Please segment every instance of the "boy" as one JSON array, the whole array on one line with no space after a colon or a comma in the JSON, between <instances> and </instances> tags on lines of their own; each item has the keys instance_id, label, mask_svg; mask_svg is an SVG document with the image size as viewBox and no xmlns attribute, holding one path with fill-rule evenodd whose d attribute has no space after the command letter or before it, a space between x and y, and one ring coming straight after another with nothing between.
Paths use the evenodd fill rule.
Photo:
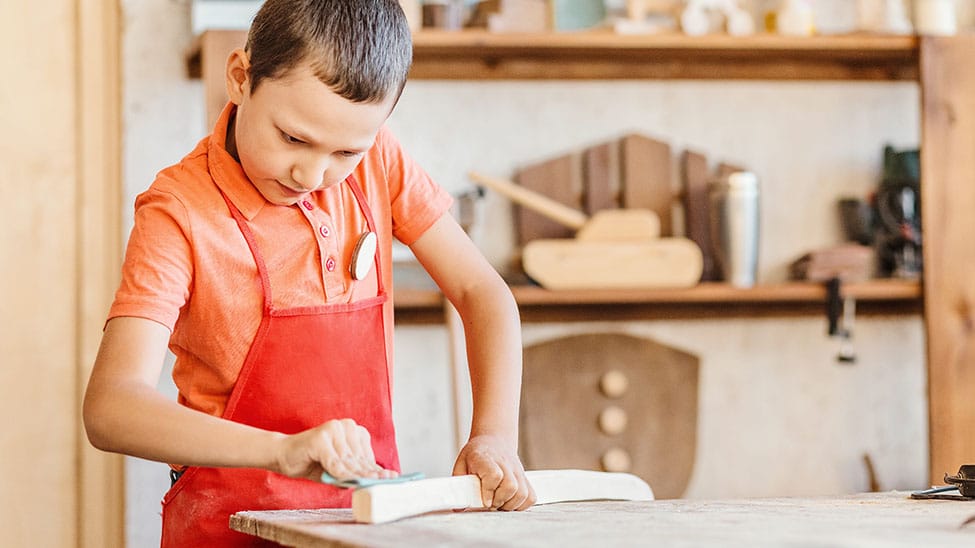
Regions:
<instances>
[{"instance_id":1,"label":"boy","mask_svg":"<svg viewBox=\"0 0 975 548\"><path fill-rule=\"evenodd\" d=\"M517 308L507 287L448 213L451 199L406 155L384 125L403 88L411 58L411 40L405 19L396 0L268 0L254 19L245 49L232 52L225 71L230 101L213 130L184 160L160 173L150 189L139 196L120 287L113 304L84 401L85 426L91 443L101 449L174 464L174 484L163 500L163 546L235 546L254 540L228 530L228 515L243 509L348 507L351 494L316 482L323 470L337 477L394 477L399 467L390 412L391 247L394 236L408 245L464 319L475 405L471 437L456 459L454 474L478 474L485 503L494 508L520 511L535 500L516 452L521 346ZM173 376L179 390L178 404L155 391L167 346L177 355Z\"/></svg>"}]
</instances>

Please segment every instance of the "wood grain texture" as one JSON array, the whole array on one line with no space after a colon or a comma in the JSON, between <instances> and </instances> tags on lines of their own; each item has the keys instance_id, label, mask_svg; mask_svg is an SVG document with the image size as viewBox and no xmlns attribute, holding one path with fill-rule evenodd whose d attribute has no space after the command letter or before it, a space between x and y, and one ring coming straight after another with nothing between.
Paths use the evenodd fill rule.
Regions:
<instances>
[{"instance_id":1,"label":"wood grain texture","mask_svg":"<svg viewBox=\"0 0 975 548\"><path fill-rule=\"evenodd\" d=\"M648 209L657 214L660 222L660 235L666 237L674 234L672 222L673 192L671 187L672 177L672 167L671 150L669 144L636 134L624 136L620 142L621 190L621 206L628 208L639 208Z\"/></svg>"},{"instance_id":2,"label":"wood grain texture","mask_svg":"<svg viewBox=\"0 0 975 548\"><path fill-rule=\"evenodd\" d=\"M691 288L620 290L577 290L550 291L535 285L511 285L523 322L623 321L628 320L724 318L729 319L747 317L756 318L822 315L826 292L824 284L801 282L762 285L749 288L737 288L724 283L702 282ZM857 314L861 316L920 314L923 308L921 284L915 280L882 279L859 283L842 284L842 293L857 298ZM443 323L442 296L435 288L401 289L396 289L397 322L417 324Z\"/></svg>"},{"instance_id":3,"label":"wood grain texture","mask_svg":"<svg viewBox=\"0 0 975 548\"><path fill-rule=\"evenodd\" d=\"M5 475L0 504L0 527L3 546L79 546L82 533L79 478L80 415L78 395L84 367L79 363L83 345L78 331L84 292L79 275L83 261L80 241L98 227L98 220L85 218L82 206L98 186L79 189L83 176L99 170L101 158L81 158L84 138L94 135L86 124L94 121L82 109L96 97L103 81L93 72L106 61L93 43L79 49L83 40L94 37L81 29L78 1L56 0L42 4L5 1L0 19L0 43L5 55L0 146L0 206L4 227L0 236L0 363L0 413L6 419L0 435L0 453ZM82 66L86 60L95 63L95 67Z\"/></svg>"},{"instance_id":4,"label":"wood grain texture","mask_svg":"<svg viewBox=\"0 0 975 548\"><path fill-rule=\"evenodd\" d=\"M79 110L77 207L79 218L78 246L83 252L79 254L77 324L78 342L77 357L78 371L76 391L80 402L83 396L100 341L108 309L118 285L122 246L121 179L121 137L122 131L120 6L114 1L85 2L85 8L78 10L78 100ZM78 480L79 528L77 539L79 547L108 548L124 546L125 501L124 496L124 461L121 455L98 451L92 447L83 433L78 431Z\"/></svg>"},{"instance_id":5,"label":"wood grain texture","mask_svg":"<svg viewBox=\"0 0 975 548\"><path fill-rule=\"evenodd\" d=\"M715 281L719 279L710 229L710 202L708 194L708 169L707 158L703 154L690 150L686 150L682 153L680 162L682 167L683 189L682 195L684 208L685 230L686 236L698 244L702 253L702 276L701 281Z\"/></svg>"},{"instance_id":6,"label":"wood grain texture","mask_svg":"<svg viewBox=\"0 0 975 548\"><path fill-rule=\"evenodd\" d=\"M662 238L651 241L587 241L568 239L539 239L531 241L523 247L522 260L525 273L547 290L659 289L664 288L688 288L697 284L701 274L701 252L695 243L683 238Z\"/></svg>"},{"instance_id":7,"label":"wood grain texture","mask_svg":"<svg viewBox=\"0 0 975 548\"><path fill-rule=\"evenodd\" d=\"M570 208L581 211L583 207L582 199L583 189L581 152L561 156L520 170L516 176L517 183L527 189L543 195ZM515 215L518 231L519 241L522 245L533 240L543 238L571 238L576 230L559 223L527 207L517 206Z\"/></svg>"},{"instance_id":8,"label":"wood grain texture","mask_svg":"<svg viewBox=\"0 0 975 548\"><path fill-rule=\"evenodd\" d=\"M669 79L874 80L917 79L917 38L910 36L851 35L847 36L786 37L769 34L741 37L716 34L692 38L679 33L636 36L616 35L610 32L507 34L468 31L464 32L421 32L414 37L414 62L410 77L444 79Z\"/></svg>"},{"instance_id":9,"label":"wood grain texture","mask_svg":"<svg viewBox=\"0 0 975 548\"><path fill-rule=\"evenodd\" d=\"M212 128L228 100L226 89L226 67L229 54L235 49L244 47L246 40L246 31L206 31L198 38L199 55L197 59L201 76L203 77L207 121L207 128Z\"/></svg>"},{"instance_id":10,"label":"wood grain texture","mask_svg":"<svg viewBox=\"0 0 975 548\"><path fill-rule=\"evenodd\" d=\"M409 77L420 79L656 79L862 80L917 80L918 40L912 36L874 35L864 34L844 36L788 37L766 34L744 37L721 35L689 37L679 33L638 36L624 36L606 32L540 33L492 33L484 31L442 32L424 30L414 35L414 60ZM190 75L200 76L200 50L198 45L187 54ZM243 44L244 31L208 31L238 36L236 42Z\"/></svg>"},{"instance_id":11,"label":"wood grain texture","mask_svg":"<svg viewBox=\"0 0 975 548\"><path fill-rule=\"evenodd\" d=\"M520 428L522 459L527 468L574 468L600 470L602 456L612 449L622 449L630 456L632 473L648 482L658 498L675 498L683 493L693 470L695 456L698 408L698 357L648 339L620 334L603 333L565 337L529 346L525 348ZM606 397L600 389L600 380L609 370L624 373L630 387L618 397ZM617 434L608 434L600 429L599 417L608 407L617 407L627 414L626 426Z\"/></svg>"},{"instance_id":12,"label":"wood grain texture","mask_svg":"<svg viewBox=\"0 0 975 548\"><path fill-rule=\"evenodd\" d=\"M595 212L605 209L620 208L620 187L619 144L615 141L589 147L583 153L583 168L585 185L584 194L584 204L585 210L591 217Z\"/></svg>"},{"instance_id":13,"label":"wood grain texture","mask_svg":"<svg viewBox=\"0 0 975 548\"><path fill-rule=\"evenodd\" d=\"M955 473L960 465L975 463L975 437L972 433L975 422L975 287L971 280L975 267L975 248L970 241L975 231L975 102L975 72L960 67L970 67L975 55L975 36L964 35L948 38L924 38L921 45L922 112L921 183L925 309L927 328L930 441L930 481L940 481L945 472Z\"/></svg>"},{"instance_id":14,"label":"wood grain texture","mask_svg":"<svg viewBox=\"0 0 975 548\"><path fill-rule=\"evenodd\" d=\"M865 548L935 546L950 548L970 547L975 540L975 526L959 527L973 512L971 504L910 500L906 492L813 498L777 498L730 500L661 500L650 502L581 502L538 506L522 512L498 512L478 511L438 513L384 525L353 524L350 509L241 512L231 517L230 525L232 529L290 546L306 548L379 548L404 546L511 546L568 548L602 546L705 546L740 547L797 545L816 546L856 546Z\"/></svg>"}]
</instances>

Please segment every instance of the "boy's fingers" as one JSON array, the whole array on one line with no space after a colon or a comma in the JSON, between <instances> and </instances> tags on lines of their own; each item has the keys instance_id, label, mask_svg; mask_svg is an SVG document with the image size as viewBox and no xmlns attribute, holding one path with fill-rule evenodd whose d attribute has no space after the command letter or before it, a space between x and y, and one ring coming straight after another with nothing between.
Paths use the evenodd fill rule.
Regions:
<instances>
[{"instance_id":1,"label":"boy's fingers","mask_svg":"<svg viewBox=\"0 0 975 548\"><path fill-rule=\"evenodd\" d=\"M356 476L354 455L353 448L349 445L344 426L340 423L333 426L331 430L331 448L333 452L329 457L328 462L323 462L328 472L334 476L341 479L347 479Z\"/></svg>"},{"instance_id":2,"label":"boy's fingers","mask_svg":"<svg viewBox=\"0 0 975 548\"><path fill-rule=\"evenodd\" d=\"M466 461L466 459L462 458L458 458L455 463L452 471L452 475L455 476L468 475L469 473Z\"/></svg>"},{"instance_id":3,"label":"boy's fingers","mask_svg":"<svg viewBox=\"0 0 975 548\"><path fill-rule=\"evenodd\" d=\"M481 481L481 496L484 507L493 508L495 507L493 503L495 496L495 492L501 484L504 477L503 471L496 463L491 463L486 470L479 470L478 475Z\"/></svg>"},{"instance_id":4,"label":"boy's fingers","mask_svg":"<svg viewBox=\"0 0 975 548\"><path fill-rule=\"evenodd\" d=\"M535 503L536 497L534 491L523 472L519 471L516 476L518 479L518 487L517 492L504 503L500 508L502 510L509 510L514 511L526 509Z\"/></svg>"},{"instance_id":5,"label":"boy's fingers","mask_svg":"<svg viewBox=\"0 0 975 548\"><path fill-rule=\"evenodd\" d=\"M371 443L371 437L365 428L361 426L357 426L354 431L352 440L350 440L355 448L362 477L386 477L383 473L383 469L377 464L374 452Z\"/></svg>"},{"instance_id":6,"label":"boy's fingers","mask_svg":"<svg viewBox=\"0 0 975 548\"><path fill-rule=\"evenodd\" d=\"M494 492L492 503L492 507L500 509L512 509L510 508L505 508L512 500L518 496L520 486L517 477L510 471L504 471L504 476ZM521 498L525 497L522 494Z\"/></svg>"}]
</instances>

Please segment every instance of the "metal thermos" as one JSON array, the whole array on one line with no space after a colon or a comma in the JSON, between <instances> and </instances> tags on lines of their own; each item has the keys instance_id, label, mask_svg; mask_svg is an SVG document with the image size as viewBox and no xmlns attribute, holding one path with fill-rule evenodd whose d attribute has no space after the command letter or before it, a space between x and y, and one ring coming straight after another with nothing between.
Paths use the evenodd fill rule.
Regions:
<instances>
[{"instance_id":1,"label":"metal thermos","mask_svg":"<svg viewBox=\"0 0 975 548\"><path fill-rule=\"evenodd\" d=\"M759 235L759 196L758 179L754 173L741 171L733 173L726 177L710 184L709 189L711 234L717 266L724 280L735 286L742 287L750 287L755 284L758 261Z\"/></svg>"}]
</instances>

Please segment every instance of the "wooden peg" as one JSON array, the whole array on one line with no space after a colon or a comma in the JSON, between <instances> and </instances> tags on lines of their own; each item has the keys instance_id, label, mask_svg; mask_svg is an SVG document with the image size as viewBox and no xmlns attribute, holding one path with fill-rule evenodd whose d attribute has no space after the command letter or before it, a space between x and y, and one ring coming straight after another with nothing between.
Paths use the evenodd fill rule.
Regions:
<instances>
[{"instance_id":1,"label":"wooden peg","mask_svg":"<svg viewBox=\"0 0 975 548\"><path fill-rule=\"evenodd\" d=\"M628 452L620 448L611 448L604 453L601 458L601 464L604 470L608 472L625 472L630 470L632 462Z\"/></svg>"},{"instance_id":2,"label":"wooden peg","mask_svg":"<svg viewBox=\"0 0 975 548\"><path fill-rule=\"evenodd\" d=\"M601 412L598 419L600 430L607 435L616 435L621 433L625 430L627 423L627 414L623 409L617 406L609 406Z\"/></svg>"},{"instance_id":3,"label":"wooden peg","mask_svg":"<svg viewBox=\"0 0 975 548\"><path fill-rule=\"evenodd\" d=\"M618 370L610 370L603 374L600 380L600 390L606 397L613 398L619 398L627 391L629 382L628 377L622 372Z\"/></svg>"}]
</instances>

